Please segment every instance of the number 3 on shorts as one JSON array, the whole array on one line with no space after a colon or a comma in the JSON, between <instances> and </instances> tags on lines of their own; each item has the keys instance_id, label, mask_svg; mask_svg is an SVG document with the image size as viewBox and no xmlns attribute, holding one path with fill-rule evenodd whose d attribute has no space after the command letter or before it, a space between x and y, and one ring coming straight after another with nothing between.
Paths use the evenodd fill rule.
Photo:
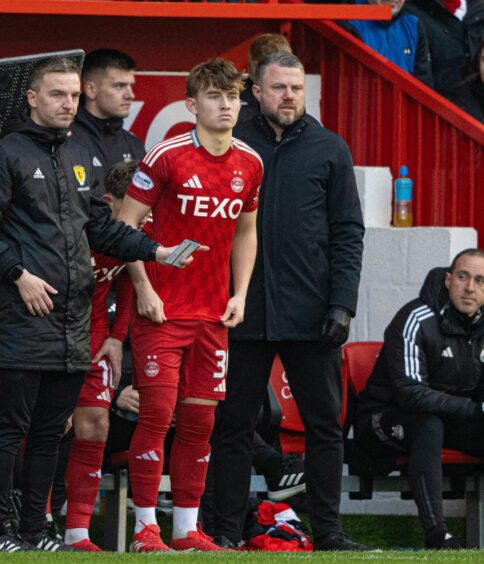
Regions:
<instances>
[{"instance_id":1,"label":"number 3 on shorts","mask_svg":"<svg viewBox=\"0 0 484 564\"><path fill-rule=\"evenodd\" d=\"M215 355L217 359L216 365L219 370L213 373L213 377L216 378L222 379L225 377L227 370L227 364L228 356L227 351L223 350L216 350Z\"/></svg>"}]
</instances>

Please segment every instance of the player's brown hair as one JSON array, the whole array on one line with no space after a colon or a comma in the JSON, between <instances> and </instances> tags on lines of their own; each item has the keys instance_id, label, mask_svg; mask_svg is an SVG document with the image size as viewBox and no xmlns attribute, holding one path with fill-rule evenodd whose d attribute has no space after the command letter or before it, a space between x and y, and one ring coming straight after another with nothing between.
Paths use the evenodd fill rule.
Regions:
<instances>
[{"instance_id":1,"label":"player's brown hair","mask_svg":"<svg viewBox=\"0 0 484 564\"><path fill-rule=\"evenodd\" d=\"M119 162L110 168L106 176L104 181L106 192L119 199L123 199L126 194L132 178L138 166L139 161L134 160L127 162Z\"/></svg>"},{"instance_id":2,"label":"player's brown hair","mask_svg":"<svg viewBox=\"0 0 484 564\"><path fill-rule=\"evenodd\" d=\"M244 86L242 75L231 62L221 58L213 58L199 64L192 68L187 79L186 88L186 96L193 99L201 90L205 90L211 87L218 88L224 91L237 90L241 92Z\"/></svg>"},{"instance_id":3,"label":"player's brown hair","mask_svg":"<svg viewBox=\"0 0 484 564\"><path fill-rule=\"evenodd\" d=\"M248 71L250 76L253 77L256 71L257 65L268 55L275 52L281 52L292 53L291 47L287 39L284 35L275 33L266 33L257 37L250 45L248 53Z\"/></svg>"},{"instance_id":4,"label":"player's brown hair","mask_svg":"<svg viewBox=\"0 0 484 564\"><path fill-rule=\"evenodd\" d=\"M69 58L63 57L53 57L40 60L33 65L27 88L35 91L38 87L40 82L45 75L49 73L58 73L69 74L76 73L80 78L81 70L76 62Z\"/></svg>"}]
</instances>

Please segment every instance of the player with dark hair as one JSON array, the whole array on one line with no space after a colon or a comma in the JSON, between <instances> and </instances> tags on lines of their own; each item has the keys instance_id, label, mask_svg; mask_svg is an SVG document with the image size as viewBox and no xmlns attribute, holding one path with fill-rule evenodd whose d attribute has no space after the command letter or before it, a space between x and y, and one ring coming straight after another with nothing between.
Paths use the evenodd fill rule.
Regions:
<instances>
[{"instance_id":1,"label":"player with dark hair","mask_svg":"<svg viewBox=\"0 0 484 564\"><path fill-rule=\"evenodd\" d=\"M237 326L243 319L246 294L256 254L256 215L259 187L262 180L262 163L257 153L231 135L240 107L241 75L232 64L222 59L212 59L193 68L188 76L186 106L197 118L196 127L192 131L156 145L144 157L129 189L120 217L132 226L152 208L154 237L169 244L183 230L209 246L210 251L201 255L200 269L196 274L188 269L165 271L148 268L145 272L139 262L129 268L138 297L138 313L132 321L132 348L135 366L135 377L140 396L140 407L138 425L130 447L130 476L136 515L135 532L131 545L133 552L165 551L169 548L161 541L155 515L158 489L163 463L163 440L175 411L176 431L170 457L170 473L173 501L173 532L170 546L176 550L221 550L197 525L198 510L204 486L210 451L209 441L214 421L216 403L224 398L227 361L227 328ZM229 259L232 263L233 295L229 297Z\"/></svg>"},{"instance_id":2,"label":"player with dark hair","mask_svg":"<svg viewBox=\"0 0 484 564\"><path fill-rule=\"evenodd\" d=\"M129 55L113 49L100 49L91 52L86 56L82 70L82 87L83 93L81 104L72 127L73 138L87 146L92 156L92 161L100 187L100 191L104 193L103 182L107 171L118 162L140 159L145 153L144 143L123 128L123 120L128 116L134 97L133 88L135 81L135 63Z\"/></svg>"},{"instance_id":3,"label":"player with dark hair","mask_svg":"<svg viewBox=\"0 0 484 564\"><path fill-rule=\"evenodd\" d=\"M93 357L91 370L87 373L77 404L73 419L75 437L73 441L66 473L67 503L65 542L80 550L97 552L102 550L89 540L89 524L99 487L104 449L109 427L109 410L114 390L117 386L121 375L122 346L127 334L133 290L132 285L124 264L120 260L91 251L91 259L95 281L95 288L91 303L91 350ZM113 220L117 218L132 177L137 167L136 160L129 163L120 162L108 171L105 181L106 193L103 197L111 207ZM116 279L116 315L113 327L109 328L107 295Z\"/></svg>"}]
</instances>

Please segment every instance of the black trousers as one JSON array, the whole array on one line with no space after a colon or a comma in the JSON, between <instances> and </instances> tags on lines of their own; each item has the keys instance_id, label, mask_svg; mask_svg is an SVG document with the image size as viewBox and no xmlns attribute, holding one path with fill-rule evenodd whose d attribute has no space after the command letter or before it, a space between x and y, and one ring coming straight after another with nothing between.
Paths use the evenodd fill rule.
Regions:
<instances>
[{"instance_id":1,"label":"black trousers","mask_svg":"<svg viewBox=\"0 0 484 564\"><path fill-rule=\"evenodd\" d=\"M341 350L326 350L317 342L242 342L232 341L229 346L229 367L227 379L227 395L216 424L216 440L212 454L214 473L214 535L223 535L235 541L240 541L248 501L253 448L254 433L257 417L265 395L274 357L279 353L287 375L292 394L298 406L305 429L305 470L310 517L316 545L327 534L340 531L339 514L343 453L340 418L342 386L341 381Z\"/></svg>"},{"instance_id":2,"label":"black trousers","mask_svg":"<svg viewBox=\"0 0 484 564\"><path fill-rule=\"evenodd\" d=\"M460 450L469 454L484 455L484 418L480 421L463 421L452 419L443 419L435 415L420 413L408 413L395 409L390 411L357 418L356 435L359 446L376 458L390 456L403 452L409 455L408 478L418 509L419 516L427 536L446 529L443 513L442 493L443 487L443 473L441 461L441 449L446 448Z\"/></svg>"},{"instance_id":3,"label":"black trousers","mask_svg":"<svg viewBox=\"0 0 484 564\"><path fill-rule=\"evenodd\" d=\"M46 372L11 370L0 370L0 521L5 517L8 507L8 502L16 456L21 446L22 440L26 438L22 477L22 506L20 527L22 531L35 532L41 529L45 521L46 504L56 469L59 444L63 436L67 420L74 410L84 378L84 373Z\"/></svg>"}]
</instances>

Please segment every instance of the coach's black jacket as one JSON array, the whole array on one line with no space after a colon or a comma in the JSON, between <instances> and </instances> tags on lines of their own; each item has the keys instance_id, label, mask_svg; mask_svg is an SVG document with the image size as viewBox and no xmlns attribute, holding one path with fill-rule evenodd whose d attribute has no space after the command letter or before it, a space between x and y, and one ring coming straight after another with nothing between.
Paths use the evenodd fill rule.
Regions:
<instances>
[{"instance_id":1,"label":"coach's black jacket","mask_svg":"<svg viewBox=\"0 0 484 564\"><path fill-rule=\"evenodd\" d=\"M482 308L472 319L458 312L451 304L444 282L446 268L437 268L430 271L423 285L419 298L408 303L398 312L385 331L383 347L371 376L364 391L358 398L358 415L363 416L396 408L412 413L428 413L443 417L456 417L462 419L482 417L481 403L484 399L484 319Z\"/></svg>"},{"instance_id":2,"label":"coach's black jacket","mask_svg":"<svg viewBox=\"0 0 484 564\"><path fill-rule=\"evenodd\" d=\"M306 114L285 131L280 143L276 142L275 133L263 116L259 114L238 125L234 134L258 152L264 163L264 180L261 189L257 224L258 236L258 254L247 297L244 322L231 332L231 338L247 340L320 340L323 321L329 306L342 306L354 313L356 309L363 245L364 229L350 152L344 141L336 134L324 128L313 118Z\"/></svg>"},{"instance_id":3,"label":"coach's black jacket","mask_svg":"<svg viewBox=\"0 0 484 564\"><path fill-rule=\"evenodd\" d=\"M94 169L99 186L99 193L104 193L104 178L110 168L115 164L121 161L127 162L133 160L140 160L146 152L143 143L135 136L123 128L123 118L100 119L91 114L83 107L79 107L75 120L70 128L73 140L81 143L86 146L91 156Z\"/></svg>"},{"instance_id":4,"label":"coach's black jacket","mask_svg":"<svg viewBox=\"0 0 484 564\"><path fill-rule=\"evenodd\" d=\"M98 252L128 261L149 259L153 243L144 235L119 222L111 220L109 205L93 195L94 181L92 162L85 148L73 142L64 132L41 127L32 122L27 113L23 115L0 141L0 368L71 371L90 369L90 298L94 287L89 247ZM57 290L59 294L51 295L54 305L53 311L45 317L31 316L22 300L16 286L6 276L11 267L19 263L23 264L29 272L43 279Z\"/></svg>"}]
</instances>

